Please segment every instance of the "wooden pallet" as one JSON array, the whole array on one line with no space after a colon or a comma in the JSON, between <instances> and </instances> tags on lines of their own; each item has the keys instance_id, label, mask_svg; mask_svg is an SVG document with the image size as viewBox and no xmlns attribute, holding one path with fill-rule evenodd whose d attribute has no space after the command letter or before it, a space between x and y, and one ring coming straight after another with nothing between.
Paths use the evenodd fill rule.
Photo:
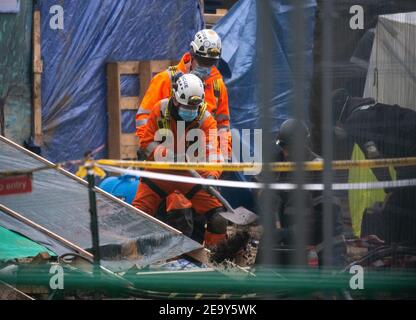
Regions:
<instances>
[{"instance_id":1,"label":"wooden pallet","mask_svg":"<svg viewBox=\"0 0 416 320\"><path fill-rule=\"evenodd\" d=\"M228 11L225 9L217 9L215 14L206 13L204 14L204 18L206 25L207 28L212 28L220 19L226 15Z\"/></svg>"},{"instance_id":2,"label":"wooden pallet","mask_svg":"<svg viewBox=\"0 0 416 320\"><path fill-rule=\"evenodd\" d=\"M107 99L108 117L109 121L108 126L108 154L110 159L136 159L136 153L138 146L138 140L134 133L122 133L121 121L122 117L122 112L126 110L137 110L140 103L146 91L153 76L157 73L167 69L168 66L176 64L176 61L166 60L155 60L151 61L138 61L112 62L107 64ZM122 75L135 75L139 77L140 85L140 91L139 96L121 96L120 81Z\"/></svg>"},{"instance_id":3,"label":"wooden pallet","mask_svg":"<svg viewBox=\"0 0 416 320\"><path fill-rule=\"evenodd\" d=\"M35 10L33 14L33 29L32 33L33 39L33 89L32 99L33 107L32 128L32 132L34 139L35 144L40 146L43 144L42 129L41 101L41 80L43 69L43 62L41 58L41 19L39 10Z\"/></svg>"}]
</instances>

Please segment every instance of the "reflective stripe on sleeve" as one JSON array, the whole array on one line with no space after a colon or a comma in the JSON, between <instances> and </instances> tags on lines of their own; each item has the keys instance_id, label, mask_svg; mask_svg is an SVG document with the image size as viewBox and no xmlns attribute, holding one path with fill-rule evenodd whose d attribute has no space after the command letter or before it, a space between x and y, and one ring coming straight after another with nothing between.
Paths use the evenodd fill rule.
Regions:
<instances>
[{"instance_id":1,"label":"reflective stripe on sleeve","mask_svg":"<svg viewBox=\"0 0 416 320\"><path fill-rule=\"evenodd\" d=\"M146 125L147 121L147 119L144 119L140 120L136 120L136 127L140 127L144 125Z\"/></svg>"},{"instance_id":2,"label":"reflective stripe on sleeve","mask_svg":"<svg viewBox=\"0 0 416 320\"><path fill-rule=\"evenodd\" d=\"M145 114L150 114L151 112L151 111L142 107L139 107L139 108L136 114L138 115Z\"/></svg>"},{"instance_id":3,"label":"reflective stripe on sleeve","mask_svg":"<svg viewBox=\"0 0 416 320\"><path fill-rule=\"evenodd\" d=\"M155 148L160 144L156 142L152 142L146 147L145 152L147 156L150 156L155 149Z\"/></svg>"}]
</instances>

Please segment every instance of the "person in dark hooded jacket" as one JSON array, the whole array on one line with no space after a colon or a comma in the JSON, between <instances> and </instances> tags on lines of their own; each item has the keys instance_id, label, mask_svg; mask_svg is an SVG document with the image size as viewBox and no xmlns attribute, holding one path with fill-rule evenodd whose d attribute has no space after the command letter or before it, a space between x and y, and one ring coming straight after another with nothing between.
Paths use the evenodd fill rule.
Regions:
<instances>
[{"instance_id":1,"label":"person in dark hooded jacket","mask_svg":"<svg viewBox=\"0 0 416 320\"><path fill-rule=\"evenodd\" d=\"M272 208L274 209L276 225L276 248L283 246L294 246L300 237L300 231L306 242L306 246L316 246L322 244L323 240L323 199L321 191L312 191L300 190L303 201L303 206L305 210L303 214L305 228L302 231L297 224L297 204L298 198L295 190L277 190L273 192L273 199ZM323 159L311 150L310 145L310 135L309 130L304 123L293 119L289 119L282 123L278 133L276 145L273 157L273 162L290 162L295 161L294 156L294 150L296 131L300 131L299 137L305 141L306 146L303 153L302 161L320 161ZM343 231L340 209L335 199L331 199L334 201L333 224L333 236L336 237L341 235ZM295 183L295 172L274 172L274 178L275 182L282 183ZM320 172L305 171L305 183L322 183ZM344 252L344 248L342 246L341 249L334 252L332 265L342 264L343 260L341 256ZM264 181L261 175L256 177L256 181ZM257 261L261 261L261 255L259 255ZM257 198L261 198L258 193ZM258 202L261 207L261 201Z\"/></svg>"},{"instance_id":2,"label":"person in dark hooded jacket","mask_svg":"<svg viewBox=\"0 0 416 320\"><path fill-rule=\"evenodd\" d=\"M351 97L345 89L337 89L333 95L333 101L336 145L338 159L350 159L352 151L354 145L358 145L367 159L381 159L409 157L416 157L416 112L408 108L380 103L376 103L374 99ZM416 244L416 186L384 189L387 195L382 204L364 214L362 226L362 235L375 234L380 238L388 243ZM396 173L395 180L403 180L416 179L416 166L398 166L394 168ZM389 168L373 168L372 170L378 181L393 181Z\"/></svg>"}]
</instances>

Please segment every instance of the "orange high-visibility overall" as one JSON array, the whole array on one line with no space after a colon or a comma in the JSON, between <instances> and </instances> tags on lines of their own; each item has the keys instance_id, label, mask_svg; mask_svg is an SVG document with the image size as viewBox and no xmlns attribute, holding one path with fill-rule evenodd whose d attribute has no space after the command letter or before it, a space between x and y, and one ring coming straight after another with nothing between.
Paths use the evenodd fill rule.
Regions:
<instances>
[{"instance_id":1,"label":"orange high-visibility overall","mask_svg":"<svg viewBox=\"0 0 416 320\"><path fill-rule=\"evenodd\" d=\"M159 148L163 148L162 143L154 140L155 134L160 128L161 121L169 105L169 99L163 99L155 105L150 114L144 127L140 141L140 148L147 156L147 160L154 160L155 151ZM206 151L206 156L209 160L213 152L217 158L221 155L218 147L217 132L217 123L208 111L203 111L198 118L186 126L185 131L185 135L191 129L199 128L205 133L206 141L198 141ZM153 216L155 215L160 204L163 199L158 193L142 180L138 187L137 192L132 204L137 208ZM220 201L202 189L201 189L190 199L193 208L197 214L203 215L210 212L215 209L223 207ZM151 179L151 182L167 194L170 194L176 190L185 195L195 186L191 184ZM205 245L214 245L226 237L225 232L221 233L215 233L207 230L205 234ZM174 152L177 153L178 145L185 137L178 136L177 131L177 123L175 119L169 118L169 127L173 134L175 143ZM198 171L202 177L206 177L211 176L217 178L221 175L221 171ZM164 171L152 170L158 172L180 175L189 175L182 171Z\"/></svg>"},{"instance_id":2,"label":"orange high-visibility overall","mask_svg":"<svg viewBox=\"0 0 416 320\"><path fill-rule=\"evenodd\" d=\"M220 73L216 67L213 67L210 76L204 81L205 89L205 101L207 105L207 109L217 122L217 127L220 139L224 141L221 145L221 150L224 157L231 158L232 146L230 127L230 116L228 102L228 96L227 89ZM148 118L154 106L161 100L171 96L171 80L176 72L188 73L190 69L191 57L190 53L186 53L182 58L179 64L155 75L152 80L140 105L136 115L136 135L142 139Z\"/></svg>"}]
</instances>

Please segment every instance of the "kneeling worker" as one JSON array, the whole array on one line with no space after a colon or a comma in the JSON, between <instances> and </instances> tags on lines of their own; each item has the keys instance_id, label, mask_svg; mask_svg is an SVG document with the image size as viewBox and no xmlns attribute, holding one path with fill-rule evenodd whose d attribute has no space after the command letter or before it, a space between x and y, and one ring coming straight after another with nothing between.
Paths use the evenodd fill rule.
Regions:
<instances>
[{"instance_id":1,"label":"kneeling worker","mask_svg":"<svg viewBox=\"0 0 416 320\"><path fill-rule=\"evenodd\" d=\"M204 138L194 143L199 143L198 151L205 150L206 159L217 159L222 156L218 146L217 135L217 125L215 120L206 108L203 82L196 76L192 74L185 74L180 77L173 86L173 94L171 98L159 101L152 109L140 140L140 150L147 155L147 160L157 160L159 156L166 157L170 154L178 158L184 158L189 146L185 138L191 129L199 129ZM185 183L142 178L137 191L133 204L137 208L157 218L161 210L168 218L163 220L180 230L186 235L201 243L204 239L206 246L215 246L226 237L227 221L218 213L225 211L220 201L202 189L202 186ZM159 135L167 130L173 136L174 146L170 148L166 146L165 141L156 141L155 134ZM216 179L221 175L221 171L198 171L203 178ZM164 171L161 173L168 173L180 175L189 175L181 171ZM208 225L204 235L205 218ZM195 214L189 214L191 206ZM182 142L184 148L179 148Z\"/></svg>"}]
</instances>

